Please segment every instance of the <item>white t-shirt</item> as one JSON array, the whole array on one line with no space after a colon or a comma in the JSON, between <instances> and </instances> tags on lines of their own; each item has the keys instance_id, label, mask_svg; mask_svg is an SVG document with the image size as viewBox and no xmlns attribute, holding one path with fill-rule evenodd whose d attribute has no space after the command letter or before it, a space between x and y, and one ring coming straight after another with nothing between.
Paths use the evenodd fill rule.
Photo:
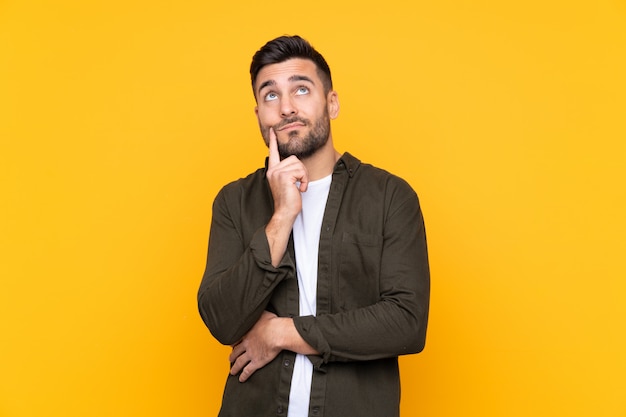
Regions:
<instances>
[{"instance_id":1,"label":"white t-shirt","mask_svg":"<svg viewBox=\"0 0 626 417\"><path fill-rule=\"evenodd\" d=\"M332 179L332 174L319 180L309 182L307 192L301 193L302 199L302 210L295 220L293 227L293 234L299 294L299 316L305 316L316 315L316 301L318 258L319 240L323 217ZM297 354L294 366L289 399L288 417L308 417L310 395L313 367L311 362L305 355Z\"/></svg>"}]
</instances>

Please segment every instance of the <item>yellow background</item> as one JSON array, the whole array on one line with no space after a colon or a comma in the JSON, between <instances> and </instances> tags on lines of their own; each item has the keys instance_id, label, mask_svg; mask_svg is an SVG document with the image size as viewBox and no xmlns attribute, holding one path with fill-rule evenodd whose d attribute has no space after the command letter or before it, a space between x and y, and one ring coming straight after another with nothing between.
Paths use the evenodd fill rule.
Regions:
<instances>
[{"instance_id":1,"label":"yellow background","mask_svg":"<svg viewBox=\"0 0 626 417\"><path fill-rule=\"evenodd\" d=\"M265 41L283 34L300 34L310 40L329 60L343 110L332 126L337 147L406 178L420 194L427 225L432 273L432 305L427 347L423 354L402 358L403 416L626 416L626 80L626 4L623 0L498 2L485 0L264 2L260 1L32 1L0 0L0 417L45 416L215 416L219 407L229 349L215 343L197 315L195 295L204 267L212 201L220 186L261 166L266 150L258 134L247 70L251 56Z\"/></svg>"}]
</instances>

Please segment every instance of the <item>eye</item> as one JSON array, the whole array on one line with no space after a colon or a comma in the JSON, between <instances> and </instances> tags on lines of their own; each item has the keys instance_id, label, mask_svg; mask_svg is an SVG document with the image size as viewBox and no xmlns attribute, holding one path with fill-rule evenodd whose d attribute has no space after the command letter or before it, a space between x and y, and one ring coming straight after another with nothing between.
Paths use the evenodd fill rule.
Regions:
<instances>
[{"instance_id":1,"label":"eye","mask_svg":"<svg viewBox=\"0 0 626 417\"><path fill-rule=\"evenodd\" d=\"M267 101L272 101L277 99L278 97L278 95L277 94L273 92L269 92L264 96L264 100Z\"/></svg>"},{"instance_id":2,"label":"eye","mask_svg":"<svg viewBox=\"0 0 626 417\"><path fill-rule=\"evenodd\" d=\"M296 91L296 95L304 95L309 93L309 88L304 86L300 86L302 87L298 87L298 88Z\"/></svg>"}]
</instances>

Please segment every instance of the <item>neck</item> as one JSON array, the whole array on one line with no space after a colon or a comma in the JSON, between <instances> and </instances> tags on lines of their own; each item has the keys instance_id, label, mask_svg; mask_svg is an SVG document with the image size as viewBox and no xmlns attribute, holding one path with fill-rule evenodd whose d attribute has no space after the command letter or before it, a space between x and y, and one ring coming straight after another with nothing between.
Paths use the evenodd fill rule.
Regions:
<instances>
[{"instance_id":1,"label":"neck","mask_svg":"<svg viewBox=\"0 0 626 417\"><path fill-rule=\"evenodd\" d=\"M301 161L307 169L309 178L310 181L314 181L325 177L332 174L335 165L341 156L341 154L335 150L331 137L330 136L326 144L311 156Z\"/></svg>"}]
</instances>

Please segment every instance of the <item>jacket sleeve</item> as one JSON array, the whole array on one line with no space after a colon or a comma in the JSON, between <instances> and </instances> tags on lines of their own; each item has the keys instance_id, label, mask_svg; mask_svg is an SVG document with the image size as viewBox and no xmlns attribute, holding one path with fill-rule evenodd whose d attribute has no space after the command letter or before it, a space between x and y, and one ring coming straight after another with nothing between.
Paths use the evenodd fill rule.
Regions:
<instances>
[{"instance_id":1,"label":"jacket sleeve","mask_svg":"<svg viewBox=\"0 0 626 417\"><path fill-rule=\"evenodd\" d=\"M424 223L418 199L413 190L407 184L405 189L391 200L384 223L378 301L368 306L323 315L293 318L297 329L303 339L322 354L311 359L316 367L332 361L372 360L419 352L424 349L429 306L430 279Z\"/></svg>"},{"instance_id":2,"label":"jacket sleeve","mask_svg":"<svg viewBox=\"0 0 626 417\"><path fill-rule=\"evenodd\" d=\"M255 231L251 237L246 240L240 222L240 210L236 196L229 199L227 189L222 189L214 201L206 269L198 293L198 303L200 315L214 337L222 344L231 345L239 341L256 322L266 307L276 286L288 276L293 276L294 264L287 252L278 267L272 267L269 247L264 226Z\"/></svg>"}]
</instances>

